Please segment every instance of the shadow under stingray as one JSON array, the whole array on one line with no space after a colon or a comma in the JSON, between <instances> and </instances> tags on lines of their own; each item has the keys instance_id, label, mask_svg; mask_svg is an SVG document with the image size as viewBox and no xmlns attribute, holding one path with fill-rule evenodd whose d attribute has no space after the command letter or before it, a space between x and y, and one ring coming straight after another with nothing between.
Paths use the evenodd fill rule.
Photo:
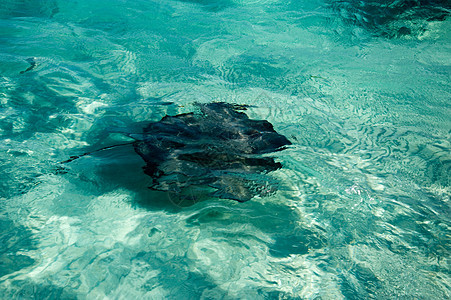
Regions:
<instances>
[{"instance_id":1,"label":"shadow under stingray","mask_svg":"<svg viewBox=\"0 0 451 300\"><path fill-rule=\"evenodd\" d=\"M269 122L250 119L243 111L247 107L223 103L196 104L197 110L190 113L163 117L160 121L149 123L140 134L128 134L136 140L131 145L116 148L112 151L102 151L101 159L77 160L71 173L81 170L90 170L94 172L95 180L90 180L90 174L85 174L89 181L99 187L101 194L120 187L133 192L133 204L149 210L163 209L171 213L177 213L177 219L183 221L179 225L198 231L211 232L211 239L220 244L226 240L229 249L236 249L246 256L256 244L267 250L269 255L278 259L288 258L292 255L306 255L310 252L325 247L324 233L318 228L304 224L298 211L282 202L269 199L240 203L220 199L231 199L244 202L256 196L266 196L275 191L276 181L269 173L282 167L269 155L291 144L284 136L277 133ZM221 283L228 279L217 279L208 268L223 264L229 274L239 274L240 263L230 263L227 257L220 256L221 249L213 248L209 250L214 258L216 250L222 260L210 265L196 262L196 258L189 259L186 255L174 256L168 264L163 256L155 255L155 249L143 249L133 258L134 262L151 265L159 269L159 273L142 284L142 290L150 290L160 286L176 295L186 298L223 298L228 292ZM248 288L253 297L296 299L298 298L272 284ZM156 236L166 229L145 221L138 230L142 230L143 236ZM288 264L279 266L290 272L297 271ZM192 263L196 265L196 270L190 269ZM146 164L142 172L143 159Z\"/></svg>"}]
</instances>

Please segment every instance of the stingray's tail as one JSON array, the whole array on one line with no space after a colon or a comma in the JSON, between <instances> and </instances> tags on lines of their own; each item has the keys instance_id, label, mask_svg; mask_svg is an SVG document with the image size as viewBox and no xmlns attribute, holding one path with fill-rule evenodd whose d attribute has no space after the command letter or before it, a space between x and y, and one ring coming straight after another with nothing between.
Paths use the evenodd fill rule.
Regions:
<instances>
[{"instance_id":1,"label":"stingray's tail","mask_svg":"<svg viewBox=\"0 0 451 300\"><path fill-rule=\"evenodd\" d=\"M134 141L132 142L126 143L114 145L109 146L98 149L88 152L78 155L72 156L68 159L64 161L61 161L60 164L63 164L71 162L79 158L90 155L97 152L114 148L121 146L130 145L136 142Z\"/></svg>"}]
</instances>

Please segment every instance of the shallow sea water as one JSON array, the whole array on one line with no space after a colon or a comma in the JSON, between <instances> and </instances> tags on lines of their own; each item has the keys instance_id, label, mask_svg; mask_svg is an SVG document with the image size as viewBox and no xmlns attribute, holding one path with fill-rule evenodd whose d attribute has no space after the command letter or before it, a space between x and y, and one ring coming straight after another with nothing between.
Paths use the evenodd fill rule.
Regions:
<instances>
[{"instance_id":1,"label":"shallow sea water","mask_svg":"<svg viewBox=\"0 0 451 300\"><path fill-rule=\"evenodd\" d=\"M0 298L6 299L450 299L450 262L451 50L451 20L429 22L422 33L393 37L379 35L342 17L343 12L321 0L299 1L260 0L108 1L11 0L0 3ZM275 156L284 166L270 175L280 182L276 194L244 203L210 197L189 201L146 189L151 179L142 173L143 160L129 147L118 147L73 161L62 170L58 162L83 152L127 141L119 130L138 131L146 121L158 121L162 116L191 111L195 102L221 101L252 105L247 114L254 119L267 119L294 144Z\"/></svg>"}]
</instances>

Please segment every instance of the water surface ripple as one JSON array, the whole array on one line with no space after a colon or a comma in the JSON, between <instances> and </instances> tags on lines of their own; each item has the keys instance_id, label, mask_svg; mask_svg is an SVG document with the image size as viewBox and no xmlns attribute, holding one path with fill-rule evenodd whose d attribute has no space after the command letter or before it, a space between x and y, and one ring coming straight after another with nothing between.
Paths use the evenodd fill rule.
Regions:
<instances>
[{"instance_id":1,"label":"water surface ripple","mask_svg":"<svg viewBox=\"0 0 451 300\"><path fill-rule=\"evenodd\" d=\"M0 241L0 294L2 299L434 299L450 299L450 174L451 154L450 24L448 3L436 0L417 6L408 1L398 1L387 10L379 2L357 1L204 0L64 1L7 0L0 3ZM147 189L151 179L142 172L143 160L129 147L119 147L79 159L62 167L58 162L83 152L130 141L122 132L139 133L147 122L194 110L193 103L216 101L251 105L247 113L251 119L266 119L294 145L273 155L284 167L269 174L279 183L275 194L243 203L194 194L185 198ZM403 10L381 18L380 12Z\"/></svg>"}]
</instances>

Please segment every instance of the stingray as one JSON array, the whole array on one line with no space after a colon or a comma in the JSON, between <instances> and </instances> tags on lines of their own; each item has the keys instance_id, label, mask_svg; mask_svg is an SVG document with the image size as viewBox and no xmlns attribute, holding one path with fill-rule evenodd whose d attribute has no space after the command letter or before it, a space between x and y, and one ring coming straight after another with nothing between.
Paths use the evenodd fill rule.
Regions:
<instances>
[{"instance_id":1,"label":"stingray","mask_svg":"<svg viewBox=\"0 0 451 300\"><path fill-rule=\"evenodd\" d=\"M20 71L20 74L25 74L23 73L28 72L34 69L37 65L37 63L34 57L30 57L32 58L27 58L26 60L30 65L26 70Z\"/></svg>"},{"instance_id":2,"label":"stingray","mask_svg":"<svg viewBox=\"0 0 451 300\"><path fill-rule=\"evenodd\" d=\"M203 104L196 103L196 111L172 116L165 115L160 121L149 123L140 134L129 134L135 141L131 143L135 151L145 161L144 172L152 178L152 183L148 188L159 191L180 193L190 187L207 188L213 196L245 202L256 196L266 196L275 192L274 184L268 173L281 168L281 163L275 161L271 154L284 149L291 143L286 137L276 132L271 123L265 120L257 120L251 119L243 112L248 106L219 102ZM92 153L91 152L72 157L64 163ZM99 150L109 149L116 146L110 146Z\"/></svg>"}]
</instances>

